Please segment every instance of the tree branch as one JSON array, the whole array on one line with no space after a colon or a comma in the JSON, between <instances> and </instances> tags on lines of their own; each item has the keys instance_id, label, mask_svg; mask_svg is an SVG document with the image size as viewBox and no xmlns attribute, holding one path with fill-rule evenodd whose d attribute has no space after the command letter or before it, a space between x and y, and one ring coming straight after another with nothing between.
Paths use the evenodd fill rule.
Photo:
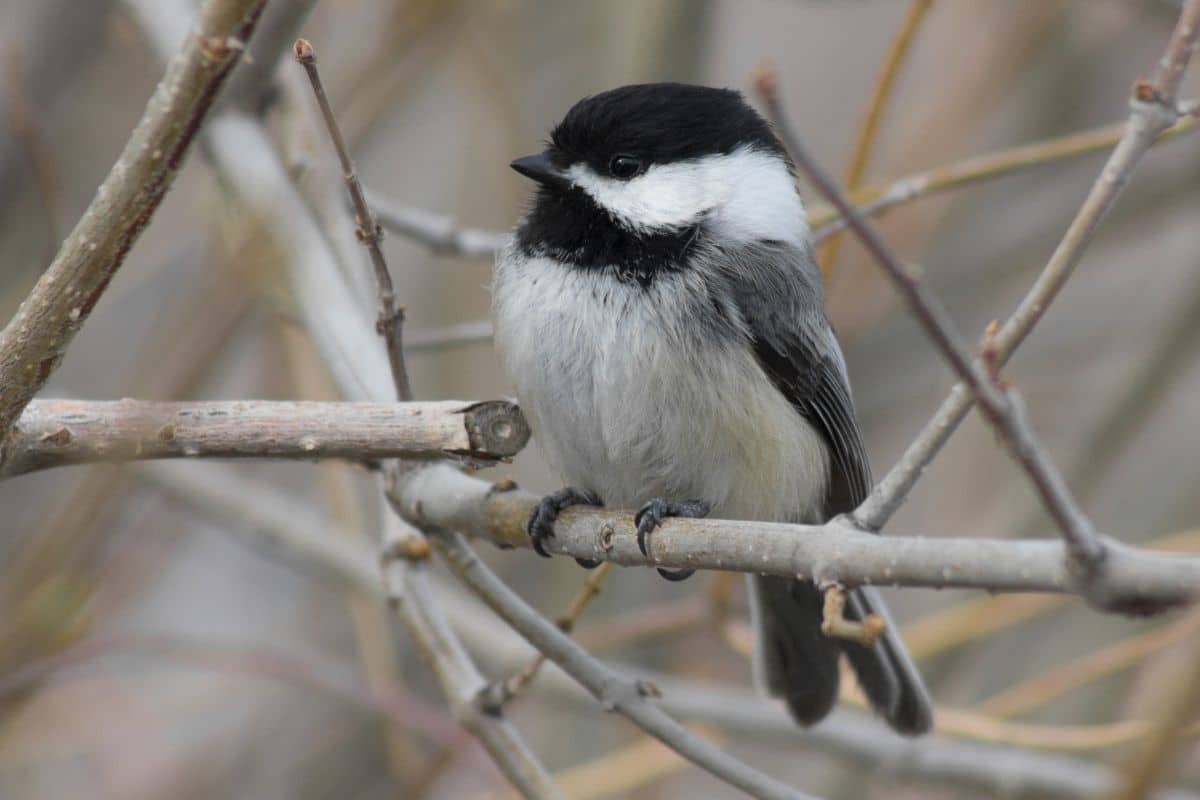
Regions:
<instances>
[{"instance_id":1,"label":"tree branch","mask_svg":"<svg viewBox=\"0 0 1200 800\"><path fill-rule=\"evenodd\" d=\"M472 228L463 228L451 217L426 210L402 205L375 192L367 192L367 200L375 210L380 224L387 230L424 246L436 254L484 259L493 259L496 253L510 239L506 232Z\"/></svg>"},{"instance_id":2,"label":"tree branch","mask_svg":"<svg viewBox=\"0 0 1200 800\"><path fill-rule=\"evenodd\" d=\"M772 799L811 800L810 796L796 790L746 765L675 721L650 699L661 695L653 684L625 677L600 661L527 604L483 564L458 533L442 531L435 538L435 542L461 581L526 640L592 693L605 709L616 711L693 763L725 782L758 798Z\"/></svg>"},{"instance_id":3,"label":"tree branch","mask_svg":"<svg viewBox=\"0 0 1200 800\"><path fill-rule=\"evenodd\" d=\"M0 438L5 434L27 404L55 371L75 333L81 328L167 192L221 86L244 49L266 0L207 0L192 31L156 89L124 149L82 217L18 311L0 335Z\"/></svg>"},{"instance_id":4,"label":"tree branch","mask_svg":"<svg viewBox=\"0 0 1200 800\"><path fill-rule=\"evenodd\" d=\"M888 48L857 131L851 154L844 175L844 184L848 192L852 192L859 187L865 174L872 146L875 140L885 107L916 34L932 5L932 0L910 0L908 9ZM840 241L836 236L831 236L821 247L818 254L818 263L827 282L836 262Z\"/></svg>"},{"instance_id":5,"label":"tree branch","mask_svg":"<svg viewBox=\"0 0 1200 800\"><path fill-rule=\"evenodd\" d=\"M973 588L994 591L1078 592L1082 589L1065 563L1063 545L1055 540L1002 540L908 536L880 537L866 533L839 517L821 526L671 517L656 530L649 556L643 556L636 544L636 529L629 513L569 508L555 522L555 537L546 543L549 552L622 564L739 571L835 582L850 587L869 584L940 588ZM518 490L502 490L443 465L424 469L394 492L394 505L416 524L468 532L504 547L528 547L525 524L538 498ZM1137 600L1134 610L1151 610L1194 603L1200 590L1200 559L1151 553L1105 539L1110 552L1106 576L1114 592Z\"/></svg>"},{"instance_id":6,"label":"tree branch","mask_svg":"<svg viewBox=\"0 0 1200 800\"><path fill-rule=\"evenodd\" d=\"M1039 166L1112 148L1123 138L1129 125L1123 121L1111 125L1050 138L968 158L847 193L860 215L875 217L894 207L923 197L991 179L1014 174ZM846 219L830 206L820 205L810 209L809 218L815 242L820 242L846 227ZM1185 133L1197 131L1200 121L1193 114L1183 117L1156 137L1152 144L1163 143Z\"/></svg>"},{"instance_id":7,"label":"tree branch","mask_svg":"<svg viewBox=\"0 0 1200 800\"><path fill-rule=\"evenodd\" d=\"M489 460L514 456L529 439L529 429L517 407L503 400L472 403L453 401L396 404L366 403L245 401L193 402L156 402L128 400L105 402L65 400L31 401L14 427L0 465L0 479L38 470L83 463L176 458L213 458L338 459L373 461L389 458L475 458Z\"/></svg>"}]
</instances>

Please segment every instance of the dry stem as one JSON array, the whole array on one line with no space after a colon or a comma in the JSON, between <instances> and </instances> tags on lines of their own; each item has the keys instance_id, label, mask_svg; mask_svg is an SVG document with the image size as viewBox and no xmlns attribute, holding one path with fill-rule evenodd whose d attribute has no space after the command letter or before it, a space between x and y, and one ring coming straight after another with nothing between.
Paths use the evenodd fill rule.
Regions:
<instances>
[{"instance_id":1,"label":"dry stem","mask_svg":"<svg viewBox=\"0 0 1200 800\"><path fill-rule=\"evenodd\" d=\"M858 188L863 180L870 155L886 105L916 33L932 5L932 0L911 0L907 11L886 53L857 132L854 144L844 177L844 184L849 194ZM822 246L818 255L818 262L827 283L837 258L840 240L837 236L831 236Z\"/></svg>"}]
</instances>

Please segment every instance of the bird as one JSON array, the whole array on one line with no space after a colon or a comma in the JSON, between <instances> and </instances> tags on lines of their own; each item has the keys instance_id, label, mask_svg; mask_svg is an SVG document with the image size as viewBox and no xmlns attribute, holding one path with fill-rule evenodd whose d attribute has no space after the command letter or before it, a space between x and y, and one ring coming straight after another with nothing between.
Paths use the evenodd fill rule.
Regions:
<instances>
[{"instance_id":1,"label":"bird","mask_svg":"<svg viewBox=\"0 0 1200 800\"><path fill-rule=\"evenodd\" d=\"M510 167L535 183L530 205L495 261L491 283L494 339L536 442L567 487L542 498L527 523L532 546L542 556L559 512L575 504L635 510L639 546L645 554L654 530L669 516L818 524L856 508L872 487L867 453L856 417L843 354L824 310L824 292L793 164L768 122L735 90L677 83L627 85L582 98L551 130L543 152L513 160ZM797 724L810 726L827 717L838 697L840 656L845 655L872 709L900 734L918 736L932 727L931 699L875 588L861 587L846 593L846 618L883 617L886 630L870 645L822 634L823 588L799 578L749 575L755 681L767 694L782 699ZM692 571L659 569L664 578L682 581Z\"/></svg>"}]
</instances>

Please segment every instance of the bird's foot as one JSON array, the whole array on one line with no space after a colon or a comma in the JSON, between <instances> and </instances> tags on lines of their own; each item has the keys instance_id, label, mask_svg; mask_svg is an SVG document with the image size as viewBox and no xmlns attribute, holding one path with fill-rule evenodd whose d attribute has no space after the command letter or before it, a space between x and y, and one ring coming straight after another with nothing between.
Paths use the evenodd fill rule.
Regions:
<instances>
[{"instance_id":1,"label":"bird's foot","mask_svg":"<svg viewBox=\"0 0 1200 800\"><path fill-rule=\"evenodd\" d=\"M634 517L637 528L637 544L642 554L648 556L647 538L666 518L675 517L703 518L709 513L711 506L702 500L673 501L657 497L643 505ZM673 570L656 568L660 575L669 581L682 581L694 574L695 570L688 568Z\"/></svg>"},{"instance_id":2,"label":"bird's foot","mask_svg":"<svg viewBox=\"0 0 1200 800\"><path fill-rule=\"evenodd\" d=\"M603 504L597 496L589 492L571 487L567 487L542 498L531 515L526 528L534 550L543 557L550 557L542 544L548 539L554 537L553 525L561 511L571 506L579 505L599 506ZM601 562L589 559L576 558L577 563L588 569L596 568Z\"/></svg>"}]
</instances>

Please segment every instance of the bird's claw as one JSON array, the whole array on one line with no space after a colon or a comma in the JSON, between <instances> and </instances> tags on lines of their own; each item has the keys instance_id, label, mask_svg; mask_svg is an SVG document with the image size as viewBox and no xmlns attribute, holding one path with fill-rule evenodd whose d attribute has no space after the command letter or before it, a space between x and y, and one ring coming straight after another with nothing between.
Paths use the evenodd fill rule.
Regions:
<instances>
[{"instance_id":1,"label":"bird's claw","mask_svg":"<svg viewBox=\"0 0 1200 800\"><path fill-rule=\"evenodd\" d=\"M666 518L675 517L701 518L707 516L710 510L709 504L700 500L674 501L656 498L643 505L635 515L635 523L637 527L637 542L639 549L644 556L649 556L647 538ZM685 568L674 570L656 568L660 575L667 580L675 582L684 580L694 574L695 569Z\"/></svg>"},{"instance_id":2,"label":"bird's claw","mask_svg":"<svg viewBox=\"0 0 1200 800\"><path fill-rule=\"evenodd\" d=\"M602 504L599 498L588 492L571 487L567 487L542 498L531 515L526 527L534 551L544 557L550 557L543 544L546 540L554 537L553 525L561 511L573 505L585 505L598 506ZM577 557L576 562L588 569L595 568L601 562Z\"/></svg>"}]
</instances>

